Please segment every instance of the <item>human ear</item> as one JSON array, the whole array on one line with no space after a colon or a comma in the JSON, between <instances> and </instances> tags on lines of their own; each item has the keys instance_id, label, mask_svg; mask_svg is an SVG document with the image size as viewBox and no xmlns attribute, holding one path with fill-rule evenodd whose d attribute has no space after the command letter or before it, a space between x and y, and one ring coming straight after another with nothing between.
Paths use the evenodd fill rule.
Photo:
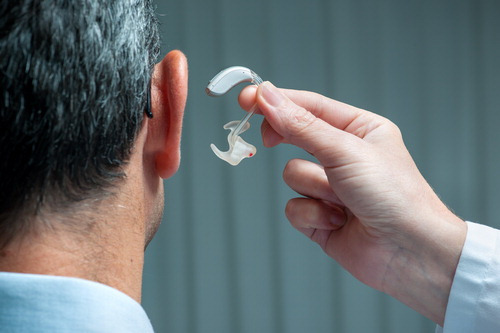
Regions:
<instances>
[{"instance_id":1,"label":"human ear","mask_svg":"<svg viewBox=\"0 0 500 333\"><path fill-rule=\"evenodd\" d=\"M174 175L179 168L180 160L180 143L181 137L183 116L187 98L188 76L188 71L187 60L183 53L177 50L170 52L155 66L151 84L151 111L153 115L153 119L148 119L147 153L154 158L156 172L161 178L165 179Z\"/></svg>"}]
</instances>

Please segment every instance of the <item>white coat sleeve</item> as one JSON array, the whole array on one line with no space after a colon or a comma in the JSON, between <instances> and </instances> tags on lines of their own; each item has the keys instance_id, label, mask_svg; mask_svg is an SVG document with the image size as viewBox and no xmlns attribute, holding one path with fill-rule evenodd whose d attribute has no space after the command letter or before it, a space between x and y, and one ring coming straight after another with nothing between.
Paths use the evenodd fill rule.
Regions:
<instances>
[{"instance_id":1,"label":"white coat sleeve","mask_svg":"<svg viewBox=\"0 0 500 333\"><path fill-rule=\"evenodd\" d=\"M483 225L467 222L468 228L466 239L457 268L450 293L443 327L436 327L436 333L466 333L479 332L483 333L500 332L500 230Z\"/></svg>"}]
</instances>

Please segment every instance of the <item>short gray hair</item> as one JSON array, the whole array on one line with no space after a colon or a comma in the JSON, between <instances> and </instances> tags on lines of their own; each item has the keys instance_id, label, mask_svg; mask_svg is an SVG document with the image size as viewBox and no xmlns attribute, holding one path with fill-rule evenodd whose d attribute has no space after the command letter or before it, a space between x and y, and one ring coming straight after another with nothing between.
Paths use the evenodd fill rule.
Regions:
<instances>
[{"instance_id":1,"label":"short gray hair","mask_svg":"<svg viewBox=\"0 0 500 333\"><path fill-rule=\"evenodd\" d=\"M158 23L150 0L15 0L0 3L0 105L0 204L0 246L21 231L30 227L19 217L36 215L40 207L51 206L62 207L106 193L123 175L123 167L128 161L131 149L142 123L152 70L159 53Z\"/></svg>"}]
</instances>

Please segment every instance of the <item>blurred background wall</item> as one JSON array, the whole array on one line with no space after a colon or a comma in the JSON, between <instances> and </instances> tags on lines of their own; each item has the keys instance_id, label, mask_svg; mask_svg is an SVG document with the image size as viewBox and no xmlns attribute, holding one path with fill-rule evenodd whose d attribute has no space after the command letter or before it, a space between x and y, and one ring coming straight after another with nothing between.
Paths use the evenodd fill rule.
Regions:
<instances>
[{"instance_id":1,"label":"blurred background wall","mask_svg":"<svg viewBox=\"0 0 500 333\"><path fill-rule=\"evenodd\" d=\"M166 181L165 218L157 236L147 251L143 302L157 332L295 332L433 332L434 324L396 301L361 284L323 254L320 248L290 227L284 215L285 203L295 195L281 180L282 169L290 158L311 158L299 149L287 146L263 148L260 138L260 115L251 119L252 127L243 137L258 148L257 155L234 168L215 157L209 147L210 142L225 148L227 133L222 127L226 122L244 117L235 99L240 88L222 98L209 98L203 92L208 80L220 70L233 65L247 66L277 86L315 91L386 116L400 126L407 145L421 171L444 201L463 218L499 227L500 181L499 113L500 91L500 2L493 0L385 0L381 1L343 0L156 0L157 10L162 26L162 52L177 48L185 52L190 62L190 89L185 118L181 168L177 175Z\"/></svg>"}]
</instances>

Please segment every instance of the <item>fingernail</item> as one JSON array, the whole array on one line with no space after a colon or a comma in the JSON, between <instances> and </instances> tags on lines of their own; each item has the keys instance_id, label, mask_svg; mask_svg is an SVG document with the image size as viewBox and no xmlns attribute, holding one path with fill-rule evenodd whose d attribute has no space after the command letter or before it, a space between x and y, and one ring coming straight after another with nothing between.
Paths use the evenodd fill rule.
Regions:
<instances>
[{"instance_id":1,"label":"fingernail","mask_svg":"<svg viewBox=\"0 0 500 333\"><path fill-rule=\"evenodd\" d=\"M282 102L284 98L277 88L269 82L265 81L261 86L262 86L262 95L267 103L275 107L279 106Z\"/></svg>"}]
</instances>

